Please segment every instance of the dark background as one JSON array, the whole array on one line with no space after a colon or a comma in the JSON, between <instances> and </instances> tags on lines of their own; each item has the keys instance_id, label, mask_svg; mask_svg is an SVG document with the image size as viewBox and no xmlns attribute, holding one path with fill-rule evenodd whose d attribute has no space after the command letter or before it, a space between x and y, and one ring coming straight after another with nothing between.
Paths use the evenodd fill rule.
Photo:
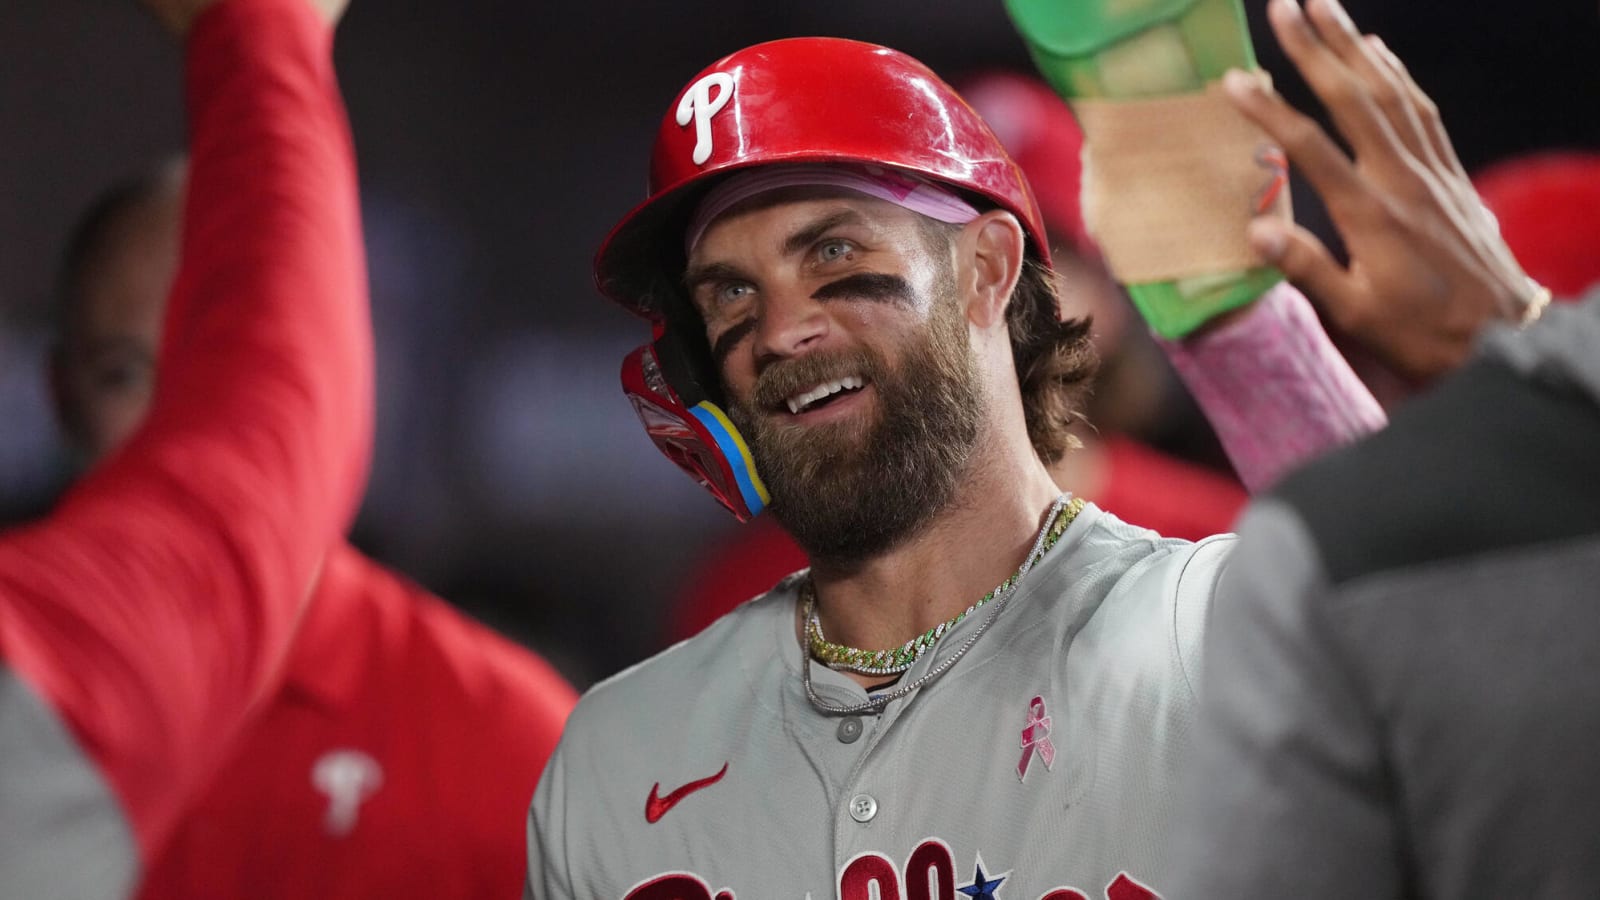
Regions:
<instances>
[{"instance_id":1,"label":"dark background","mask_svg":"<svg viewBox=\"0 0 1600 900\"><path fill-rule=\"evenodd\" d=\"M651 448L616 386L620 357L647 336L643 325L600 299L591 287L588 260L608 226L643 195L646 156L658 119L680 86L711 61L748 43L786 36L823 33L889 44L919 57L949 79L985 68L1026 68L1028 61L997 0L926 0L916 3L547 2L356 0L339 31L336 56L358 146L380 350L379 448L357 542L466 608L540 648L582 685L656 650L662 608L698 553L734 523ZM40 370L48 340L54 260L73 219L99 190L178 151L183 142L178 49L130 0L2 0L0 9L0 520L18 520L46 507L68 469L47 410ZM1468 168L1540 147L1600 147L1600 9L1594 0L1515 4L1350 0L1361 27L1383 35L1439 103ZM1293 102L1309 109L1309 97L1262 27L1262 0L1247 0L1261 60ZM1296 194L1303 217L1316 221L1307 191Z\"/></svg>"}]
</instances>

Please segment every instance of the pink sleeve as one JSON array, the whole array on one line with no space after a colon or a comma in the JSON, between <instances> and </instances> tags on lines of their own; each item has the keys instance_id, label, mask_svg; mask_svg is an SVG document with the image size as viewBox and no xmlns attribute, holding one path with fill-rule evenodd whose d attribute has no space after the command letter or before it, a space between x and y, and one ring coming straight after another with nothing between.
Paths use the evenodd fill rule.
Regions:
<instances>
[{"instance_id":1,"label":"pink sleeve","mask_svg":"<svg viewBox=\"0 0 1600 900\"><path fill-rule=\"evenodd\" d=\"M250 705L273 687L315 571L347 523L364 482L371 426L371 350L353 154L331 62L331 30L304 0L226 0L201 15L188 39L186 78L193 153L181 264L168 314L157 393L146 425L124 449L79 484L48 519L0 538L0 655L54 710L118 797L146 859L243 725Z\"/></svg>"},{"instance_id":2,"label":"pink sleeve","mask_svg":"<svg viewBox=\"0 0 1600 900\"><path fill-rule=\"evenodd\" d=\"M1269 487L1287 472L1321 454L1375 432L1387 423L1383 410L1331 342L1306 298L1286 281L1271 289L1238 319L1181 342L1160 340L1173 364L1216 431L1242 482L1253 492Z\"/></svg>"}]
</instances>

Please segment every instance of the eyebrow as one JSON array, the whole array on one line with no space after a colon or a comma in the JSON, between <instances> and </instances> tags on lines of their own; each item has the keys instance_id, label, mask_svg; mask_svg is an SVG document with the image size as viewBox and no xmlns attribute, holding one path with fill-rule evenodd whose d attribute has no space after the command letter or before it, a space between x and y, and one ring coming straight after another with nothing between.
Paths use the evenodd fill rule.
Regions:
<instances>
[{"instance_id":1,"label":"eyebrow","mask_svg":"<svg viewBox=\"0 0 1600 900\"><path fill-rule=\"evenodd\" d=\"M720 262L715 262L689 268L685 273L683 280L684 285L692 298L700 285L710 282L721 281L741 281L748 280L747 276L735 266Z\"/></svg>"},{"instance_id":2,"label":"eyebrow","mask_svg":"<svg viewBox=\"0 0 1600 900\"><path fill-rule=\"evenodd\" d=\"M838 210L804 226L788 236L782 244L782 256L792 256L807 249L830 230L843 225L861 223L865 221L858 211L846 208ZM683 280L684 286L692 296L699 286L708 282L727 280L750 280L748 276L738 268L725 263L715 262L687 268Z\"/></svg>"},{"instance_id":3,"label":"eyebrow","mask_svg":"<svg viewBox=\"0 0 1600 900\"><path fill-rule=\"evenodd\" d=\"M791 256L808 248L831 229L848 224L858 224L864 221L862 216L855 210L847 208L837 211L801 228L789 236L783 243L782 250L784 256Z\"/></svg>"}]
</instances>

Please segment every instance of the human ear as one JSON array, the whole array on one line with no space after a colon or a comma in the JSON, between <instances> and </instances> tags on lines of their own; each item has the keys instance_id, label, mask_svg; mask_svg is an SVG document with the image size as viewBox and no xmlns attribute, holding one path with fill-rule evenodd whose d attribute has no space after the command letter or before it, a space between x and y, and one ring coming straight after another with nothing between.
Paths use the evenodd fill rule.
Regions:
<instances>
[{"instance_id":1,"label":"human ear","mask_svg":"<svg viewBox=\"0 0 1600 900\"><path fill-rule=\"evenodd\" d=\"M1011 213L1001 210L993 210L964 225L961 242L963 283L965 289L968 320L979 328L1004 325L1006 308L1019 279L1024 259L1025 236L1018 221Z\"/></svg>"}]
</instances>

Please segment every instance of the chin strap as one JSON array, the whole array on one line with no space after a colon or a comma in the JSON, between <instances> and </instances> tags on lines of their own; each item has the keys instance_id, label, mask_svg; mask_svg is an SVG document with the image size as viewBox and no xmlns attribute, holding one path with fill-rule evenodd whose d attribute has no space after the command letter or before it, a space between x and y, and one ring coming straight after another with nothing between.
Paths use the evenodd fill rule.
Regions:
<instances>
[{"instance_id":1,"label":"chin strap","mask_svg":"<svg viewBox=\"0 0 1600 900\"><path fill-rule=\"evenodd\" d=\"M711 436L719 456L726 460L733 476L744 505L752 517L760 512L770 501L770 495L757 471L749 448L742 435L720 407L708 401L702 401L689 410Z\"/></svg>"}]
</instances>

